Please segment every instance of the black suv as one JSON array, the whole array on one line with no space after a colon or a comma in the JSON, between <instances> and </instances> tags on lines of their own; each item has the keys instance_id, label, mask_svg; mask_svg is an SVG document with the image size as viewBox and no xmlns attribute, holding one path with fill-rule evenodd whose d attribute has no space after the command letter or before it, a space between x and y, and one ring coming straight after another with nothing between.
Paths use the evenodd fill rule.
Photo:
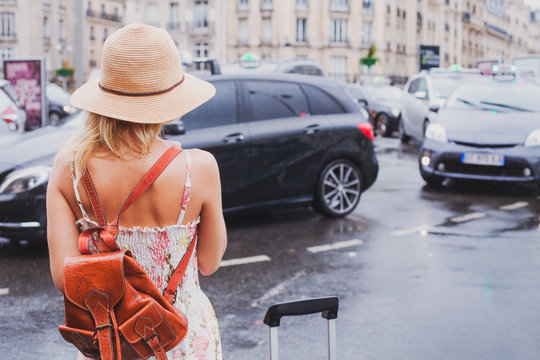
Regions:
<instances>
[{"instance_id":1,"label":"black suv","mask_svg":"<svg viewBox=\"0 0 540 360\"><path fill-rule=\"evenodd\" d=\"M166 126L167 137L180 142L184 148L201 148L210 152L216 157L220 170L225 212L255 207L278 206L294 204L312 205L323 214L333 217L342 217L354 210L362 194L376 179L378 167L372 142L373 129L354 102L345 92L342 85L324 78L302 75L236 75L210 76L205 79L213 83L217 90L214 98L175 122ZM46 223L45 212L45 192L52 158L61 146L85 120L82 111L62 126L39 129L1 147L0 170L0 237L28 239L43 237Z\"/></svg>"}]
</instances>

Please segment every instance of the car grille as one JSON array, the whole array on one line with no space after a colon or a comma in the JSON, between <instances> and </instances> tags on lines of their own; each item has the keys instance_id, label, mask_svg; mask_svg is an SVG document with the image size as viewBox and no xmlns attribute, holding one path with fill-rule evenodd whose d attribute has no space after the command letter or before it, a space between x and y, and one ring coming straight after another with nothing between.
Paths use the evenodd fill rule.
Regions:
<instances>
[{"instance_id":1,"label":"car grille","mask_svg":"<svg viewBox=\"0 0 540 360\"><path fill-rule=\"evenodd\" d=\"M458 173L476 175L494 176L507 177L523 177L523 171L526 166L525 164L508 163L504 166L492 166L478 165L464 164L458 161L444 161L445 167L445 172L452 173Z\"/></svg>"},{"instance_id":2,"label":"car grille","mask_svg":"<svg viewBox=\"0 0 540 360\"><path fill-rule=\"evenodd\" d=\"M472 147L479 148L510 148L515 146L519 144L483 144L464 142L458 141L454 141L455 144Z\"/></svg>"}]
</instances>

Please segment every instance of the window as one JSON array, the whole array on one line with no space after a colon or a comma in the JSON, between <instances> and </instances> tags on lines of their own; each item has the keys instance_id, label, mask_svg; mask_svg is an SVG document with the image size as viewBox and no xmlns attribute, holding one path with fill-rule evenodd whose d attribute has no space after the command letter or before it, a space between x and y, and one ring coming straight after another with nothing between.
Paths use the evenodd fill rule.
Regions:
<instances>
[{"instance_id":1,"label":"window","mask_svg":"<svg viewBox=\"0 0 540 360\"><path fill-rule=\"evenodd\" d=\"M347 80L348 75L347 70L347 57L341 56L332 56L330 59L330 77L331 77L337 80L346 82Z\"/></svg>"},{"instance_id":2,"label":"window","mask_svg":"<svg viewBox=\"0 0 540 360\"><path fill-rule=\"evenodd\" d=\"M243 19L239 19L238 26L238 30L237 39L238 45L247 45L248 41L249 32L248 31L248 22L247 18L241 18Z\"/></svg>"},{"instance_id":3,"label":"window","mask_svg":"<svg viewBox=\"0 0 540 360\"><path fill-rule=\"evenodd\" d=\"M0 57L3 61L4 60L10 59L15 57L14 49L10 47L1 47L0 50ZM0 62L1 65L3 63L1 62Z\"/></svg>"},{"instance_id":4,"label":"window","mask_svg":"<svg viewBox=\"0 0 540 360\"><path fill-rule=\"evenodd\" d=\"M3 38L10 38L15 37L15 17L14 13L8 12L4 12L0 13L1 30L0 35Z\"/></svg>"},{"instance_id":5,"label":"window","mask_svg":"<svg viewBox=\"0 0 540 360\"><path fill-rule=\"evenodd\" d=\"M373 5L374 5L372 0L363 0L362 5L363 3L363 11L369 13L373 12Z\"/></svg>"},{"instance_id":6,"label":"window","mask_svg":"<svg viewBox=\"0 0 540 360\"><path fill-rule=\"evenodd\" d=\"M60 18L59 23L59 39L60 41L64 41L66 40L65 33L65 24L62 18L61 20Z\"/></svg>"},{"instance_id":7,"label":"window","mask_svg":"<svg viewBox=\"0 0 540 360\"><path fill-rule=\"evenodd\" d=\"M229 125L237 123L237 101L236 86L233 81L217 81L212 83L216 89L216 95L211 99L202 105L190 112L184 115L181 119L184 123L186 131L198 129Z\"/></svg>"},{"instance_id":8,"label":"window","mask_svg":"<svg viewBox=\"0 0 540 360\"><path fill-rule=\"evenodd\" d=\"M94 26L90 26L90 40L95 40L95 30Z\"/></svg>"},{"instance_id":9,"label":"window","mask_svg":"<svg viewBox=\"0 0 540 360\"><path fill-rule=\"evenodd\" d=\"M252 121L258 121L272 119L303 116L309 112L307 101L303 92L298 84L285 82L269 81L246 81L247 88L249 92L249 99L252 110Z\"/></svg>"},{"instance_id":10,"label":"window","mask_svg":"<svg viewBox=\"0 0 540 360\"><path fill-rule=\"evenodd\" d=\"M347 41L347 20L345 19L334 19L333 22L331 32L332 30L331 37L331 41L337 43L346 43Z\"/></svg>"},{"instance_id":11,"label":"window","mask_svg":"<svg viewBox=\"0 0 540 360\"><path fill-rule=\"evenodd\" d=\"M298 18L297 21L296 40L298 42L306 42L307 40L307 30L306 25L307 23L307 19L303 18Z\"/></svg>"},{"instance_id":12,"label":"window","mask_svg":"<svg viewBox=\"0 0 540 360\"><path fill-rule=\"evenodd\" d=\"M362 45L365 46L369 46L372 42L372 29L373 23L370 21L364 21L362 25Z\"/></svg>"},{"instance_id":13,"label":"window","mask_svg":"<svg viewBox=\"0 0 540 360\"><path fill-rule=\"evenodd\" d=\"M200 42L195 44L195 56L200 58L204 58L208 57L208 43L204 42Z\"/></svg>"},{"instance_id":14,"label":"window","mask_svg":"<svg viewBox=\"0 0 540 360\"><path fill-rule=\"evenodd\" d=\"M158 4L154 2L152 2L147 4L146 13L147 24L154 26L159 27L160 22L159 19L159 11Z\"/></svg>"},{"instance_id":15,"label":"window","mask_svg":"<svg viewBox=\"0 0 540 360\"><path fill-rule=\"evenodd\" d=\"M107 39L108 35L108 30L106 27L103 31L103 41L105 41Z\"/></svg>"},{"instance_id":16,"label":"window","mask_svg":"<svg viewBox=\"0 0 540 360\"><path fill-rule=\"evenodd\" d=\"M261 41L264 44L271 44L273 35L272 32L272 23L271 18L263 18L262 22L262 26Z\"/></svg>"},{"instance_id":17,"label":"window","mask_svg":"<svg viewBox=\"0 0 540 360\"><path fill-rule=\"evenodd\" d=\"M194 14L194 27L197 28L204 28L208 26L208 1L195 1Z\"/></svg>"},{"instance_id":18,"label":"window","mask_svg":"<svg viewBox=\"0 0 540 360\"><path fill-rule=\"evenodd\" d=\"M248 0L238 0L238 6L239 10L247 10L249 7Z\"/></svg>"},{"instance_id":19,"label":"window","mask_svg":"<svg viewBox=\"0 0 540 360\"><path fill-rule=\"evenodd\" d=\"M43 39L46 40L50 40L50 36L49 25L48 17L46 15L43 19Z\"/></svg>"},{"instance_id":20,"label":"window","mask_svg":"<svg viewBox=\"0 0 540 360\"><path fill-rule=\"evenodd\" d=\"M179 11L179 3L177 2L171 2L169 5L169 19L168 28L171 30L179 30L180 26Z\"/></svg>"},{"instance_id":21,"label":"window","mask_svg":"<svg viewBox=\"0 0 540 360\"><path fill-rule=\"evenodd\" d=\"M101 8L100 17L103 19L107 18L106 17L105 5L103 4L101 4Z\"/></svg>"},{"instance_id":22,"label":"window","mask_svg":"<svg viewBox=\"0 0 540 360\"><path fill-rule=\"evenodd\" d=\"M262 0L262 10L272 10L272 0Z\"/></svg>"},{"instance_id":23,"label":"window","mask_svg":"<svg viewBox=\"0 0 540 360\"><path fill-rule=\"evenodd\" d=\"M330 7L331 10L334 11L348 11L349 9L349 1L347 0L331 0Z\"/></svg>"},{"instance_id":24,"label":"window","mask_svg":"<svg viewBox=\"0 0 540 360\"><path fill-rule=\"evenodd\" d=\"M343 108L328 94L324 91L320 89L310 85L303 85L303 88L308 98L311 112L310 111L311 115L339 114L344 112Z\"/></svg>"},{"instance_id":25,"label":"window","mask_svg":"<svg viewBox=\"0 0 540 360\"><path fill-rule=\"evenodd\" d=\"M300 9L306 9L308 7L307 0L296 0L296 7Z\"/></svg>"}]
</instances>

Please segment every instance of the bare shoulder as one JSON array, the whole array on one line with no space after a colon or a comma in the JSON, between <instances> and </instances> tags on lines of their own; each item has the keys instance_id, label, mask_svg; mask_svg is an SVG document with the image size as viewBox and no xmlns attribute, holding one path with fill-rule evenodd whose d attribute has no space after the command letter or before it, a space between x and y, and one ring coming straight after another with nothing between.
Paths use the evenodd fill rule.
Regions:
<instances>
[{"instance_id":1,"label":"bare shoulder","mask_svg":"<svg viewBox=\"0 0 540 360\"><path fill-rule=\"evenodd\" d=\"M218 166L215 158L210 152L203 150L194 148L196 149L190 149L190 154L194 168L197 168L204 172L215 172Z\"/></svg>"}]
</instances>

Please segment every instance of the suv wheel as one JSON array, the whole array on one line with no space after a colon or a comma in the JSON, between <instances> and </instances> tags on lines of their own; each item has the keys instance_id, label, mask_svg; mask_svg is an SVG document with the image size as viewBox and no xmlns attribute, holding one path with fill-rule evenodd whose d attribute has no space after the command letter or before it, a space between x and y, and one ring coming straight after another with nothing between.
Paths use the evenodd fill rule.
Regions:
<instances>
[{"instance_id":1,"label":"suv wheel","mask_svg":"<svg viewBox=\"0 0 540 360\"><path fill-rule=\"evenodd\" d=\"M344 217L355 209L360 199L361 191L361 173L358 166L347 160L343 159L339 159L331 162L324 168L320 175L317 185L315 196L315 209L322 214L329 217Z\"/></svg>"},{"instance_id":2,"label":"suv wheel","mask_svg":"<svg viewBox=\"0 0 540 360\"><path fill-rule=\"evenodd\" d=\"M391 134L389 116L384 113L380 113L377 117L375 121L375 130L377 134L386 137L390 135Z\"/></svg>"}]
</instances>

